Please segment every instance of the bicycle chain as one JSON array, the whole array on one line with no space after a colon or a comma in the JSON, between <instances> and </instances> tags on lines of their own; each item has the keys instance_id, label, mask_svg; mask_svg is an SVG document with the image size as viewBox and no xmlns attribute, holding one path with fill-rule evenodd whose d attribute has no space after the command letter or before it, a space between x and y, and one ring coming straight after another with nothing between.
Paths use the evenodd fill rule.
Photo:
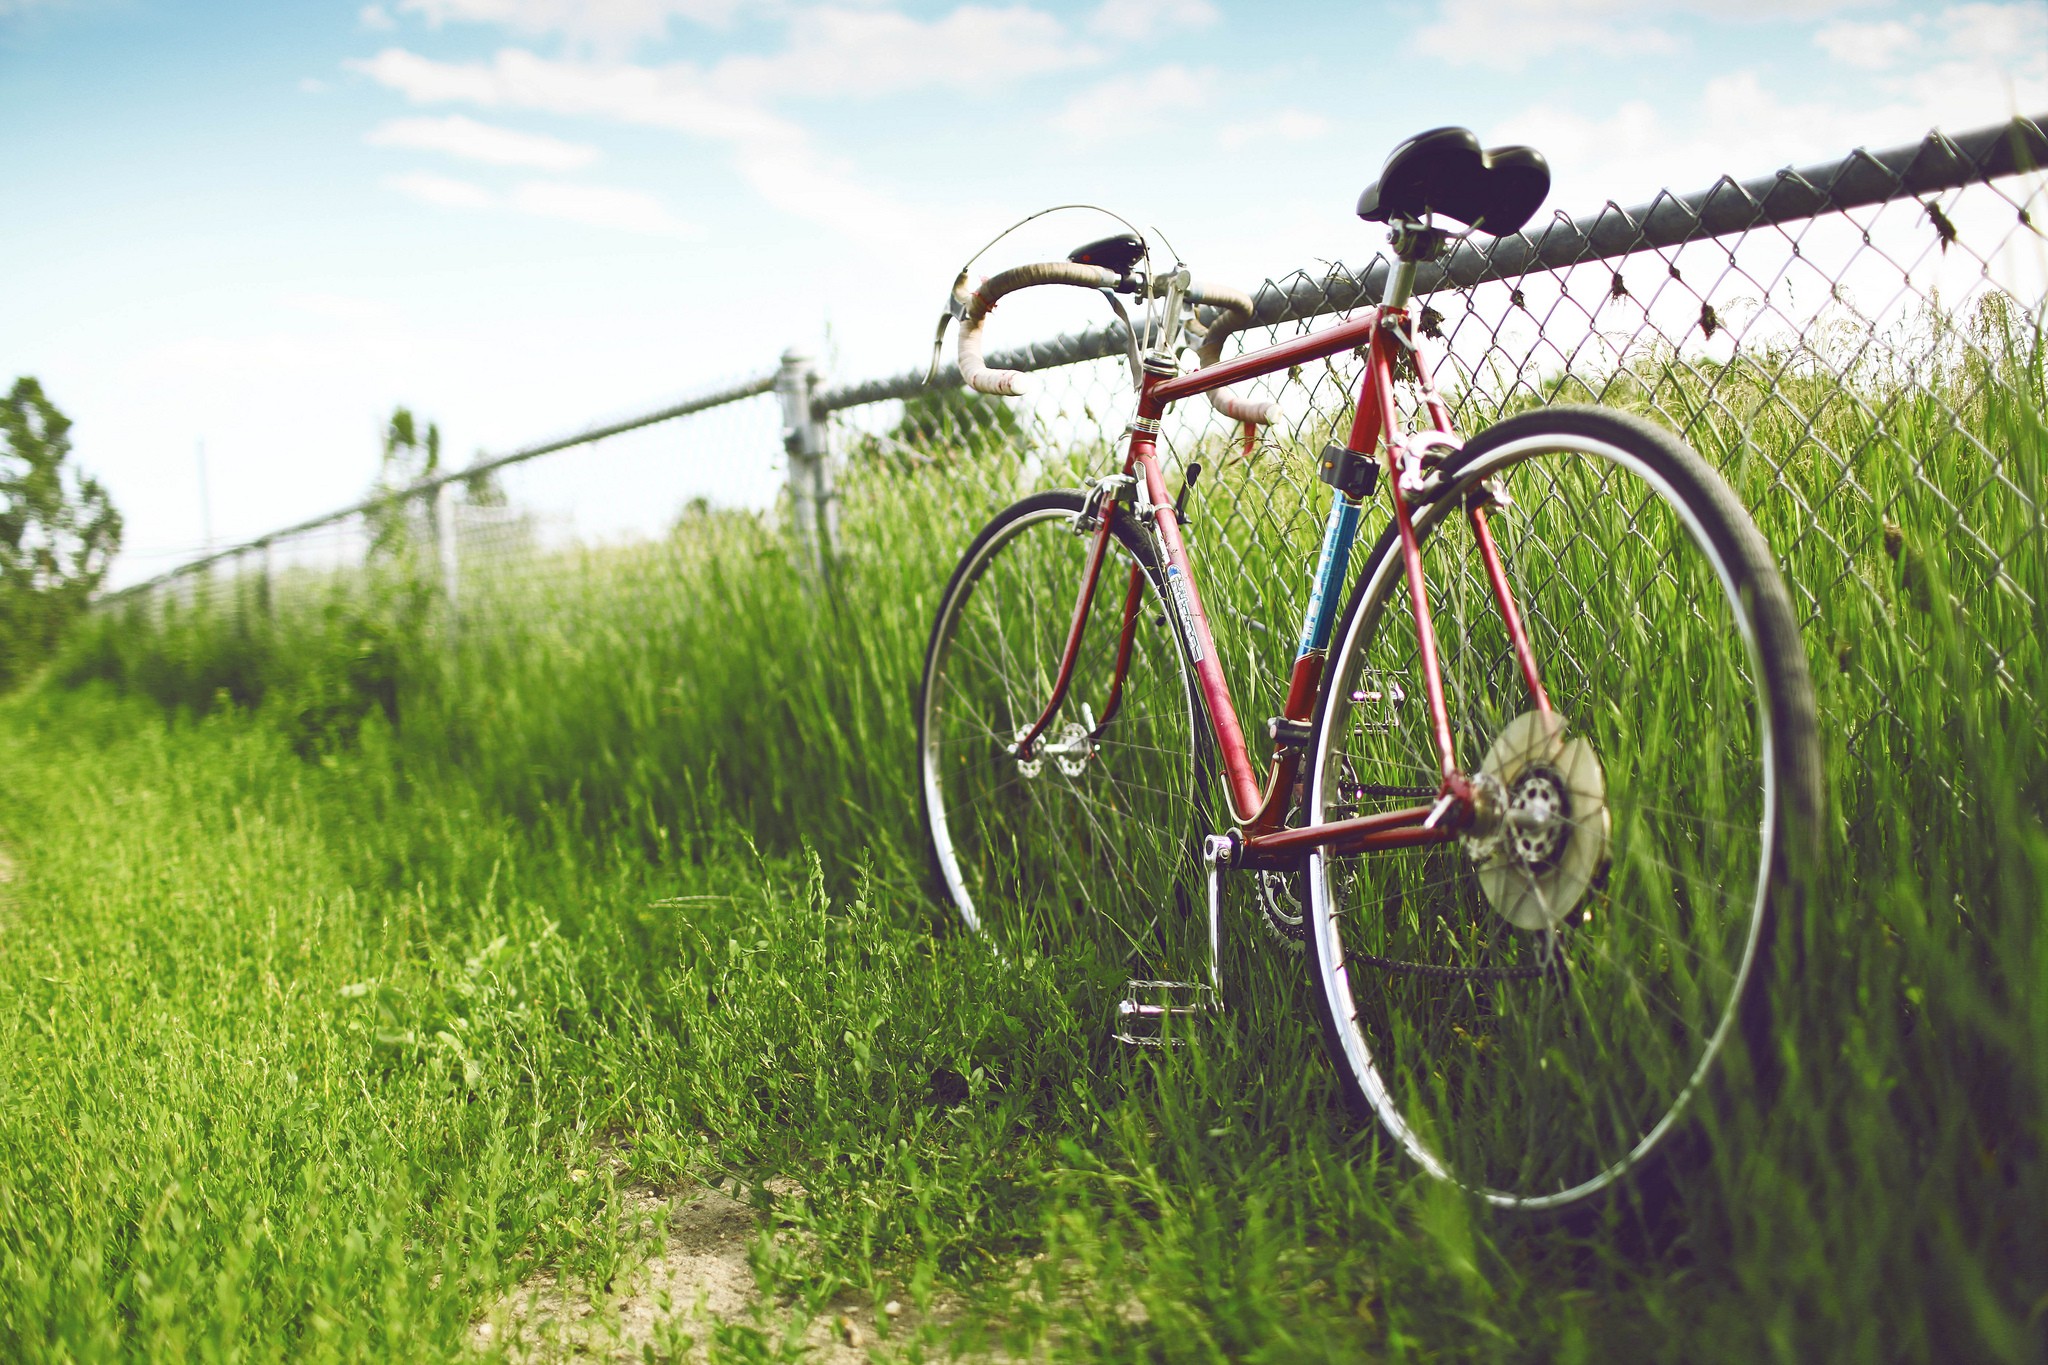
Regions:
<instances>
[{"instance_id":1,"label":"bicycle chain","mask_svg":"<svg viewBox=\"0 0 2048 1365\"><path fill-rule=\"evenodd\" d=\"M1476 968L1401 961L1361 951L1346 951L1345 962L1358 961L1383 970L1445 980L1525 980L1548 976L1569 977L1569 968L1564 965L1511 968Z\"/></svg>"}]
</instances>

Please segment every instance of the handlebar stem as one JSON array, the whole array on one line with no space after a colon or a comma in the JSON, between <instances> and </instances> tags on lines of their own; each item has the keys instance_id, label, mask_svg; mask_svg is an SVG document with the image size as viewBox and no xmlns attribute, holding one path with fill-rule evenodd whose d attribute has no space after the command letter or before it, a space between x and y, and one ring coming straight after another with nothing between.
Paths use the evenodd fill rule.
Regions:
<instances>
[{"instance_id":1,"label":"handlebar stem","mask_svg":"<svg viewBox=\"0 0 2048 1365\"><path fill-rule=\"evenodd\" d=\"M1193 282L1185 266L1175 270L1166 280L1166 300L1161 313L1159 326L1150 355L1161 357L1178 369L1175 344L1180 334L1182 323L1180 315L1185 294Z\"/></svg>"}]
</instances>

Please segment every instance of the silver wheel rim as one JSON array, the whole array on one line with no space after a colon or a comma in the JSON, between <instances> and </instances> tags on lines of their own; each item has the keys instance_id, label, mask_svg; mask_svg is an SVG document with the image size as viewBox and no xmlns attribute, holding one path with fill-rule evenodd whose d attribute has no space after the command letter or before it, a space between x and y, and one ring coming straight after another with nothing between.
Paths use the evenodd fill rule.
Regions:
<instances>
[{"instance_id":1,"label":"silver wheel rim","mask_svg":"<svg viewBox=\"0 0 2048 1365\"><path fill-rule=\"evenodd\" d=\"M1129 907L1140 903L1132 888L1148 881L1160 906L1170 902L1174 883L1159 867L1178 863L1187 833L1161 828L1176 806L1185 822L1195 796L1193 689L1183 656L1157 624L1165 619L1148 575L1138 646L1131 665L1125 706L1102 734L1099 753L1084 755L1076 748L1063 763L1048 745L1073 745L1110 675L1106 664L1090 671L1095 656L1114 649L1130 557L1114 538L1093 608L1072 692L1038 748L1037 772L1018 781L1071 801L1098 849L1117 844L1129 854L1128 879L1120 856L1115 867L1069 865L1071 880L1104 890L1121 908L1087 907L1112 923L1120 937L1134 941L1142 935ZM942 628L935 641L931 680L921 700L920 780L938 869L947 895L971 931L993 940L993 923L1014 906L991 903L961 845L976 836L955 795L962 788L958 755L946 751L957 735L953 658L992 565L1032 532L1070 536L1074 551L1047 580L1059 589L1022 615L1036 627L1037 638L1019 645L1018 654L1065 638L1088 541L1069 532L1075 509L1053 505L1025 514L975 549L942 604ZM1135 761L1162 767L1170 756L1174 781L1140 786L1163 788L1156 803L1169 813L1155 821L1139 813L1139 803L1120 798L1105 807L1101 792L1123 782ZM1036 691L1030 704L979 726L1009 742L1032 723L1047 691ZM1178 756L1170 744L1144 745L1142 738L1163 728L1179 732ZM1158 697L1175 698L1173 710L1146 709ZM1061 856L1057 849L1034 851L1034 856Z\"/></svg>"},{"instance_id":2,"label":"silver wheel rim","mask_svg":"<svg viewBox=\"0 0 2048 1365\"><path fill-rule=\"evenodd\" d=\"M1658 1117L1618 1158L1564 1188L1534 1193L1464 1181L1404 1113L1359 1022L1348 973L1333 874L1337 861L1316 853L1309 859L1310 928L1319 949L1320 982L1345 1062L1388 1133L1431 1175L1462 1185L1495 1206L1535 1210L1571 1204L1613 1184L1651 1152L1681 1118L1722 1051L1747 986L1764 920L1763 907L1773 860L1778 801L1772 760L1773 720L1754 633L1742 607L1736 579L1695 516L1662 476L1628 451L1596 438L1550 434L1527 437L1493 450L1459 474L1458 488L1434 500L1418 516L1418 531L1427 535L1461 503L1458 493L1478 481L1550 453L1592 455L1639 479L1683 526L1690 545L1711 568L1741 640L1753 687L1761 809L1758 825L1754 890L1744 914L1747 927L1715 1027L1700 1045L1696 1062ZM1366 587L1368 606L1354 617L1339 645L1333 671L1354 659L1362 635L1375 627L1400 590L1401 560L1397 552L1373 567L1374 579ZM1335 714L1321 729L1311 771L1310 812L1319 816L1331 806L1331 741L1341 728ZM1460 751L1460 762L1472 765L1478 756Z\"/></svg>"}]
</instances>

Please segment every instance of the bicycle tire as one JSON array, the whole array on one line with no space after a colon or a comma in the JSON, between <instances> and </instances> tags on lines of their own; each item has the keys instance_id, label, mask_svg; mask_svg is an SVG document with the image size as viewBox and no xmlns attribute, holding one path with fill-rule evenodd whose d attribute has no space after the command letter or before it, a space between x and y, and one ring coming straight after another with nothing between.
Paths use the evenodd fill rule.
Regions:
<instances>
[{"instance_id":1,"label":"bicycle tire","mask_svg":"<svg viewBox=\"0 0 2048 1365\"><path fill-rule=\"evenodd\" d=\"M1115 525L1070 693L1031 761L1019 762L1012 749L1050 696L1093 534L1073 530L1085 502L1078 491L1057 490L1026 497L995 516L967 548L939 600L917 699L920 811L937 892L967 927L1005 952L1028 956L1092 950L1100 962L1129 965L1151 956L1168 925L1167 909L1183 917L1193 902L1208 767L1201 700L1147 538L1125 517ZM1143 595L1121 704L1111 719L1106 703L1132 564L1138 566ZM1091 752L1076 741L1098 726Z\"/></svg>"},{"instance_id":2,"label":"bicycle tire","mask_svg":"<svg viewBox=\"0 0 2048 1365\"><path fill-rule=\"evenodd\" d=\"M1437 493L1415 509L1457 758L1465 772L1487 769L1530 822L1433 846L1352 857L1312 854L1303 880L1314 1000L1345 1096L1428 1171L1499 1206L1536 1210L1582 1205L1665 1151L1735 1036L1760 1046L1768 1018L1764 978L1776 919L1793 905L1817 833L1822 789L1815 705L1790 600L1761 535L1721 476L1668 431L1609 409L1558 407L1511 417L1482 432L1438 471ZM1376 809L1372 790L1434 788L1439 778L1398 539L1390 525L1361 570L1340 625L1311 728L1308 816L1313 823ZM1462 508L1483 486L1512 497L1488 515L1562 731L1525 718L1530 697L1484 575Z\"/></svg>"}]
</instances>

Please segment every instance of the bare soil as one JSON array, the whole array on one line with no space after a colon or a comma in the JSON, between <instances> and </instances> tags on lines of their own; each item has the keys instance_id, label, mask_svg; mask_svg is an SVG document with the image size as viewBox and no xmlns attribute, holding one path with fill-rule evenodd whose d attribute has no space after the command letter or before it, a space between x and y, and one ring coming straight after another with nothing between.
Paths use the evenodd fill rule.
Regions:
<instances>
[{"instance_id":1,"label":"bare soil","mask_svg":"<svg viewBox=\"0 0 2048 1365\"><path fill-rule=\"evenodd\" d=\"M522 1365L574 1361L706 1360L709 1340L722 1324L743 1324L781 1338L796 1336L819 1365L861 1365L878 1342L874 1310L862 1303L837 1307L805 1322L792 1310L762 1300L748 1252L760 1232L760 1221L753 1207L717 1189L702 1188L670 1198L649 1190L622 1191L627 1217L650 1223L655 1234L651 1255L616 1280L609 1292L562 1281L550 1271L537 1274L491 1307L472 1327L471 1343L480 1353L502 1346L507 1356ZM770 1182L770 1191L783 1197L799 1191Z\"/></svg>"}]
</instances>

